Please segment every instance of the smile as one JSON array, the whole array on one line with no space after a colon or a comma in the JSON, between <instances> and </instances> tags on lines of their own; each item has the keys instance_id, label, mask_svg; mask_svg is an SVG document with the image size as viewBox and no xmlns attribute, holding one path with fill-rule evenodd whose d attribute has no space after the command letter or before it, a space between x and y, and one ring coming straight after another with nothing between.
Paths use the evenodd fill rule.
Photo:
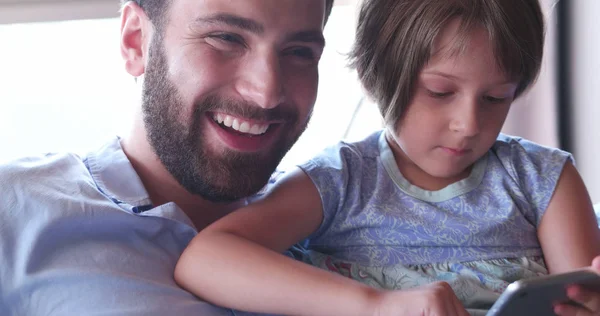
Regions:
<instances>
[{"instance_id":1,"label":"smile","mask_svg":"<svg viewBox=\"0 0 600 316\"><path fill-rule=\"evenodd\" d=\"M242 152L257 152L267 150L279 139L284 122L274 121L255 121L223 113L209 113L206 114L206 118L210 123L210 127L216 137L211 137L212 141L218 140L228 148L235 151Z\"/></svg>"},{"instance_id":2,"label":"smile","mask_svg":"<svg viewBox=\"0 0 600 316\"><path fill-rule=\"evenodd\" d=\"M212 116L213 120L220 125L225 127L230 128L240 133L244 134L248 134L253 136L257 136L265 134L269 128L271 124L264 124L256 123L248 121L229 115L221 113L214 113Z\"/></svg>"}]
</instances>

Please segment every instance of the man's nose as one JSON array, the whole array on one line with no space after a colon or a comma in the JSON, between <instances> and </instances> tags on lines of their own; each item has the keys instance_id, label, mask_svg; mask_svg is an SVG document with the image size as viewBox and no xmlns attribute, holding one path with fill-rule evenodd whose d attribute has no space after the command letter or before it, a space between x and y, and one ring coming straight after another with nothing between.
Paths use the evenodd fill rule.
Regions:
<instances>
[{"instance_id":1,"label":"man's nose","mask_svg":"<svg viewBox=\"0 0 600 316\"><path fill-rule=\"evenodd\" d=\"M276 53L270 53L263 56L250 58L250 61L243 64L242 74L237 89L241 96L246 100L256 104L262 108L267 109L274 108L284 102L284 92L282 78L282 71L279 58Z\"/></svg>"}]
</instances>

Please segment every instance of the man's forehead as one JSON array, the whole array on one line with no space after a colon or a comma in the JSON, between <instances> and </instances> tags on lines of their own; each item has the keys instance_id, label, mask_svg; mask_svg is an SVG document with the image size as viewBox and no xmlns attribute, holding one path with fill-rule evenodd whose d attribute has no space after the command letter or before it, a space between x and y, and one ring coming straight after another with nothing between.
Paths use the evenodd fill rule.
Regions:
<instances>
[{"instance_id":1,"label":"man's forehead","mask_svg":"<svg viewBox=\"0 0 600 316\"><path fill-rule=\"evenodd\" d=\"M272 30L291 31L304 31L308 29L322 29L325 13L325 0L209 0L172 0L172 18L179 19L183 18L190 23L199 22L224 21L235 22L241 26L251 27L256 30L260 28L267 32Z\"/></svg>"}]
</instances>

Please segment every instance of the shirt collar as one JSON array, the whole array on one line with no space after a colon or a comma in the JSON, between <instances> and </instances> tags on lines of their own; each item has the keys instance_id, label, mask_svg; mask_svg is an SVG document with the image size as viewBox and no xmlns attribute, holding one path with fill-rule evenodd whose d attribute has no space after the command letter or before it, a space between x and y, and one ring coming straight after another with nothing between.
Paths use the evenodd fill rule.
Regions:
<instances>
[{"instance_id":1,"label":"shirt collar","mask_svg":"<svg viewBox=\"0 0 600 316\"><path fill-rule=\"evenodd\" d=\"M120 138L115 137L98 150L89 154L86 159L88 168L99 189L105 194L118 203L125 203L135 207L143 207L151 205L149 195L145 189L139 177L122 149L120 142Z\"/></svg>"},{"instance_id":2,"label":"shirt collar","mask_svg":"<svg viewBox=\"0 0 600 316\"><path fill-rule=\"evenodd\" d=\"M193 223L185 213L173 201L156 207L153 206L148 193L145 188L141 180L121 147L120 138L115 137L98 150L89 154L85 160L87 167L99 190L122 209L127 212L143 216L167 218L182 223L191 227L194 227Z\"/></svg>"}]
</instances>

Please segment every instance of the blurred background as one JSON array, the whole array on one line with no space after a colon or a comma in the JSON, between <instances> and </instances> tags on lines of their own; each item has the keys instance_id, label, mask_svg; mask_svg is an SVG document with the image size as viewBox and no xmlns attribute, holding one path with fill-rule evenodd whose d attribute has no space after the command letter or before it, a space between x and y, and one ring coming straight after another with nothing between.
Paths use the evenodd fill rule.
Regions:
<instances>
[{"instance_id":1,"label":"blurred background","mask_svg":"<svg viewBox=\"0 0 600 316\"><path fill-rule=\"evenodd\" d=\"M134 81L125 71L119 50L119 0L0 0L0 161L48 152L69 151L83 154L98 147L114 135L122 135L128 132L130 117L136 101ZM514 105L504 129L505 133L521 136L545 145L559 147L573 153L578 167L588 187L594 203L600 203L600 143L600 108L596 103L600 96L600 0L542 0L546 14L547 27L546 50L541 76L535 86ZM280 168L287 168L309 158L340 139L357 140L380 128L381 122L376 106L365 97L354 73L346 68L346 55L352 44L358 0L337 0L325 32L327 46L320 65L321 77L319 94L312 121L304 135L284 159Z\"/></svg>"}]
</instances>

